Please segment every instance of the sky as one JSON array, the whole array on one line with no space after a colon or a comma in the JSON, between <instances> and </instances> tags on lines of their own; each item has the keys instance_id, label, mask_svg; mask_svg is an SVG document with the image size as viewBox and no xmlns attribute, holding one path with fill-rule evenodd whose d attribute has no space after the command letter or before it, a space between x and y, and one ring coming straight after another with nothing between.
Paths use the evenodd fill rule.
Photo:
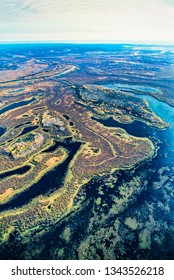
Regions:
<instances>
[{"instance_id":1,"label":"sky","mask_svg":"<svg viewBox=\"0 0 174 280\"><path fill-rule=\"evenodd\" d=\"M147 43L174 44L174 0L0 0L0 42L44 42L48 41L53 42L77 42L126 43Z\"/></svg>"}]
</instances>

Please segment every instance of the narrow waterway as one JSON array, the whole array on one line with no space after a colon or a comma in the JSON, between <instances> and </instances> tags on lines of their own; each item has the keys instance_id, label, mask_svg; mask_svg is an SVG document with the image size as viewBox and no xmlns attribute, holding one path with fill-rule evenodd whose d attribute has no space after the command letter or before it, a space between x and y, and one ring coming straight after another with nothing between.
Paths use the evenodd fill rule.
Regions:
<instances>
[{"instance_id":1,"label":"narrow waterway","mask_svg":"<svg viewBox=\"0 0 174 280\"><path fill-rule=\"evenodd\" d=\"M68 151L68 156L66 160L52 170L47 173L37 182L25 191L15 196L13 199L6 203L2 205L0 205L0 212L14 208L17 208L22 206L26 204L31 200L36 197L40 195L47 195L51 193L60 188L61 185L68 168L69 164L80 147L82 143L66 141L68 142L64 143L59 143L60 146L66 148Z\"/></svg>"},{"instance_id":2,"label":"narrow waterway","mask_svg":"<svg viewBox=\"0 0 174 280\"><path fill-rule=\"evenodd\" d=\"M18 102L13 103L5 107L0 110L0 114L2 114L13 109L14 109L25 106L31 103L37 99L33 97L32 99L31 97L31 99Z\"/></svg>"}]
</instances>

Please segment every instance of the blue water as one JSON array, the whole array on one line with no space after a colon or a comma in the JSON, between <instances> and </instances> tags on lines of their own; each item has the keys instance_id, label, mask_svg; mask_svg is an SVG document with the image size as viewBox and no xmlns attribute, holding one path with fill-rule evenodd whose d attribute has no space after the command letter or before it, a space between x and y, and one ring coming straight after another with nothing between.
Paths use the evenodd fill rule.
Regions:
<instances>
[{"instance_id":1,"label":"blue water","mask_svg":"<svg viewBox=\"0 0 174 280\"><path fill-rule=\"evenodd\" d=\"M109 87L119 90L127 91L131 92L136 91L140 94L143 92L144 94L144 92L149 93L156 93L160 91L158 88L157 88L146 86L133 85L123 84L117 83L119 84L106 85Z\"/></svg>"},{"instance_id":2,"label":"blue water","mask_svg":"<svg viewBox=\"0 0 174 280\"><path fill-rule=\"evenodd\" d=\"M172 126L174 125L174 108L171 106L165 103L160 101L153 97L146 95L141 95L140 98L144 98L149 104L150 109L158 116L168 123Z\"/></svg>"},{"instance_id":3,"label":"blue water","mask_svg":"<svg viewBox=\"0 0 174 280\"><path fill-rule=\"evenodd\" d=\"M155 98L148 95L150 91L145 94L136 94L136 90L134 93L132 86L129 86L131 91L131 94L139 99L145 99L148 103L151 110L158 116L169 124L170 124L170 128L169 128L162 130L151 128L149 127L147 130L147 124L146 126L142 126L141 122L134 121L132 124L124 124L124 129L130 134L135 135L133 136L147 137L158 139L160 142L158 154L158 160L163 161L163 164L173 164L174 158L174 108L164 102L162 102ZM107 87L112 88L118 90L118 85L116 84L110 84L104 86ZM113 125L113 120L112 120L109 125L105 123L106 125L111 126L117 126L121 127L123 125L119 126L115 121L115 125ZM122 88L124 88L124 85L122 85ZM103 121L102 122L106 122L106 121L101 120ZM140 86L139 90L142 87ZM129 90L128 85L127 88ZM136 130L135 128L136 125Z\"/></svg>"},{"instance_id":4,"label":"blue water","mask_svg":"<svg viewBox=\"0 0 174 280\"><path fill-rule=\"evenodd\" d=\"M150 109L158 116L167 122L172 126L174 125L174 108L164 102L160 101L154 97L147 95L151 93L155 93L159 92L159 88L141 86L137 85L117 84L107 84L109 85L105 85L105 87L112 88L116 90L120 90L125 91L125 89L130 93L138 98L142 98L146 100L149 104ZM137 93L138 90L138 95ZM146 95L145 93L146 91Z\"/></svg>"}]
</instances>

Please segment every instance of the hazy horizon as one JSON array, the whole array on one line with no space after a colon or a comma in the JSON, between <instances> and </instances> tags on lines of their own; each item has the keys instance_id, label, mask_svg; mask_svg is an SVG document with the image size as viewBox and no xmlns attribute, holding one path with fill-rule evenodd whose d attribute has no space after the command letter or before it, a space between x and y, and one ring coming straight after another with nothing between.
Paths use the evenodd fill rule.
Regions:
<instances>
[{"instance_id":1,"label":"hazy horizon","mask_svg":"<svg viewBox=\"0 0 174 280\"><path fill-rule=\"evenodd\" d=\"M90 42L85 42L87 41L82 42L74 41L75 42L63 41L58 42L56 41L20 41L4 41L0 42L0 45L12 45L29 44L54 44L77 45L75 44L84 45L133 45L156 46L174 46L174 42L170 43L166 42L162 43L146 42L147 43L143 42L94 42L96 41Z\"/></svg>"}]
</instances>

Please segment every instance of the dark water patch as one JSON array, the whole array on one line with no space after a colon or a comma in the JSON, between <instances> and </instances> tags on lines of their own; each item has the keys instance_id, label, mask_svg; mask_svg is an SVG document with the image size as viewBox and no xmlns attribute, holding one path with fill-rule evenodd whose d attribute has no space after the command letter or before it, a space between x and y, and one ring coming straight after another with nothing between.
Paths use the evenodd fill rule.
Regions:
<instances>
[{"instance_id":1,"label":"dark water patch","mask_svg":"<svg viewBox=\"0 0 174 280\"><path fill-rule=\"evenodd\" d=\"M38 128L40 126L32 126L28 127L25 127L21 133L22 134L17 135L19 136L17 137L22 136Z\"/></svg>"},{"instance_id":2,"label":"dark water patch","mask_svg":"<svg viewBox=\"0 0 174 280\"><path fill-rule=\"evenodd\" d=\"M69 116L64 114L63 117L67 120L71 119L70 118Z\"/></svg>"},{"instance_id":3,"label":"dark water patch","mask_svg":"<svg viewBox=\"0 0 174 280\"><path fill-rule=\"evenodd\" d=\"M18 128L25 125L31 124L31 122L26 122L22 124L20 124L14 127L14 129Z\"/></svg>"},{"instance_id":4,"label":"dark water patch","mask_svg":"<svg viewBox=\"0 0 174 280\"><path fill-rule=\"evenodd\" d=\"M58 100L54 103L58 105L61 101L59 98Z\"/></svg>"},{"instance_id":5,"label":"dark water patch","mask_svg":"<svg viewBox=\"0 0 174 280\"><path fill-rule=\"evenodd\" d=\"M78 142L72 142L68 141L64 143L60 142L60 145L68 150L68 156L66 160L58 166L53 169L43 176L38 182L33 184L30 188L23 192L15 196L13 199L6 203L2 205L0 205L0 211L3 211L8 210L14 208L18 208L25 205L26 204L34 198L35 198L40 195L46 195L50 194L56 190L62 185L62 181L64 178L68 168L68 166L70 162L82 144Z\"/></svg>"},{"instance_id":6,"label":"dark water patch","mask_svg":"<svg viewBox=\"0 0 174 280\"><path fill-rule=\"evenodd\" d=\"M22 167L9 171L5 172L0 174L0 179L4 179L10 176L15 175L21 175L25 173L31 169L31 166L29 165Z\"/></svg>"},{"instance_id":7,"label":"dark water patch","mask_svg":"<svg viewBox=\"0 0 174 280\"><path fill-rule=\"evenodd\" d=\"M60 142L56 141L52 146L42 151L42 152L46 153L53 152L59 147L60 147Z\"/></svg>"},{"instance_id":8,"label":"dark water patch","mask_svg":"<svg viewBox=\"0 0 174 280\"><path fill-rule=\"evenodd\" d=\"M70 122L69 123L70 126L74 126L74 124L72 121Z\"/></svg>"},{"instance_id":9,"label":"dark water patch","mask_svg":"<svg viewBox=\"0 0 174 280\"><path fill-rule=\"evenodd\" d=\"M94 117L91 118L91 119L96 121L104 125L104 126L111 127L115 127L124 129L127 133L133 136L138 137L150 137L148 136L152 135L152 128L147 125L144 123L140 121L134 121L131 123L124 124L119 122L115 120L111 117L110 117L107 119L98 119Z\"/></svg>"},{"instance_id":10,"label":"dark water patch","mask_svg":"<svg viewBox=\"0 0 174 280\"><path fill-rule=\"evenodd\" d=\"M6 132L6 128L2 127L0 127L0 137Z\"/></svg>"},{"instance_id":11,"label":"dark water patch","mask_svg":"<svg viewBox=\"0 0 174 280\"><path fill-rule=\"evenodd\" d=\"M44 132L48 133L50 131L47 129L43 129Z\"/></svg>"},{"instance_id":12,"label":"dark water patch","mask_svg":"<svg viewBox=\"0 0 174 280\"><path fill-rule=\"evenodd\" d=\"M28 100L17 102L11 104L7 106L0 110L0 114L2 114L13 109L14 109L25 106L31 103L37 99L33 97L34 98L32 98Z\"/></svg>"}]
</instances>

